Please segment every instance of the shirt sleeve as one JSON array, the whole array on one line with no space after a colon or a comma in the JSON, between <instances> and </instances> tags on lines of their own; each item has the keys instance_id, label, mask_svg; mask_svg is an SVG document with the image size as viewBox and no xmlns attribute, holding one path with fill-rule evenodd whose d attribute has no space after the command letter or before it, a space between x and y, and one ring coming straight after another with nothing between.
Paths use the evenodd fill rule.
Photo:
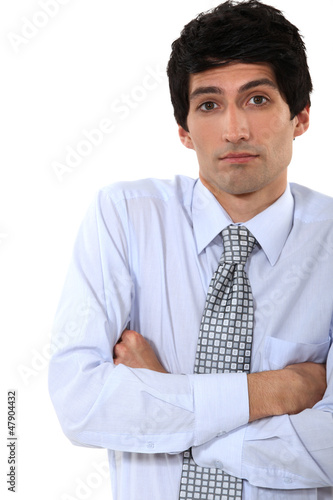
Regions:
<instances>
[{"instance_id":1,"label":"shirt sleeve","mask_svg":"<svg viewBox=\"0 0 333 500\"><path fill-rule=\"evenodd\" d=\"M333 486L333 348L331 347L327 360L327 389L323 399L312 408L291 416L286 415L258 420L202 445L192 449L194 459L201 466L221 468L232 475L246 479L254 486L266 488L281 489L300 489Z\"/></svg>"},{"instance_id":2,"label":"shirt sleeve","mask_svg":"<svg viewBox=\"0 0 333 500\"><path fill-rule=\"evenodd\" d=\"M79 231L67 277L55 319L52 340L52 356L49 369L49 388L52 401L65 434L76 445L101 447L124 451L148 453L177 453L210 440L220 434L245 424L248 420L248 399L246 374L198 375L183 375L163 374L143 369L132 369L123 365L115 366L113 362L113 347L131 319L131 306L136 289L130 263L133 249L129 243L130 223L126 215L126 200L114 200L104 189L98 195L88 211ZM221 402L225 402L227 411L221 412Z\"/></svg>"}]
</instances>

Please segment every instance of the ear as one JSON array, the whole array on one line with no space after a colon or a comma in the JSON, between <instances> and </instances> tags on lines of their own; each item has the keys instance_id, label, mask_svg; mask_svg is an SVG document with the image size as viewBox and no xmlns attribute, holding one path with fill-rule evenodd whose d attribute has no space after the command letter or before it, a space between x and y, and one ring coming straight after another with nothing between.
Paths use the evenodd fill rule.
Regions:
<instances>
[{"instance_id":1,"label":"ear","mask_svg":"<svg viewBox=\"0 0 333 500\"><path fill-rule=\"evenodd\" d=\"M307 105L295 118L295 124L296 122L294 133L294 138L300 136L306 132L308 130L309 126L310 119L309 114L310 116L310 105Z\"/></svg>"},{"instance_id":2,"label":"ear","mask_svg":"<svg viewBox=\"0 0 333 500\"><path fill-rule=\"evenodd\" d=\"M182 126L179 125L178 127L178 131L179 135L181 141L184 146L190 149L194 149L194 146L189 132L185 130Z\"/></svg>"}]
</instances>

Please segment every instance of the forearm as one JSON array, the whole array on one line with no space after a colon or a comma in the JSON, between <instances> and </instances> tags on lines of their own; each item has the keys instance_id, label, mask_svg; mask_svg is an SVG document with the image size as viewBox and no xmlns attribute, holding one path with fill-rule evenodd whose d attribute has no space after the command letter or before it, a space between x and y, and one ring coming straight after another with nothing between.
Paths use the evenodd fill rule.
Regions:
<instances>
[{"instance_id":1,"label":"forearm","mask_svg":"<svg viewBox=\"0 0 333 500\"><path fill-rule=\"evenodd\" d=\"M321 399L326 388L326 371L324 365L309 362L289 366L284 369L256 373L252 373L247 376L249 407L249 418L250 422L266 417L288 414L295 414L312 407ZM167 373L159 361L156 354L150 344L142 335L135 331L125 330L113 351L115 365L123 364L133 368L145 368L158 372ZM234 375L230 375L228 381L233 390L232 383ZM208 394L211 392L208 381L207 387L204 386ZM194 387L197 378L193 378ZM203 380L210 380L206 376Z\"/></svg>"},{"instance_id":2,"label":"forearm","mask_svg":"<svg viewBox=\"0 0 333 500\"><path fill-rule=\"evenodd\" d=\"M140 453L176 453L214 438L221 432L227 432L239 425L245 424L248 419L246 378L242 373L233 378L234 387L229 381L231 375L195 376L162 374L150 370L129 368L123 365L114 368L111 361L100 363L90 355L82 353L70 357L67 353L53 359L50 367L51 395L64 431L67 436L73 443L86 446L95 446ZM244 409L240 411L241 406L238 400L230 407L230 399L236 388L241 388L239 392L244 402ZM222 413L220 404L229 409Z\"/></svg>"},{"instance_id":3,"label":"forearm","mask_svg":"<svg viewBox=\"0 0 333 500\"><path fill-rule=\"evenodd\" d=\"M324 365L313 363L301 363L297 365L292 365L284 369L250 374L248 376L249 402L249 421L251 422L262 418L287 414L296 414L308 408L312 408L323 396L326 388L326 371Z\"/></svg>"},{"instance_id":4,"label":"forearm","mask_svg":"<svg viewBox=\"0 0 333 500\"><path fill-rule=\"evenodd\" d=\"M264 488L281 489L296 489L324 487L333 485L333 425L332 412L309 409L299 414L290 416L286 415L261 419L251 423L246 426L226 435L221 436L202 446L192 448L193 457L197 464L204 467L214 467L219 466L232 475L246 479L252 485Z\"/></svg>"},{"instance_id":5,"label":"forearm","mask_svg":"<svg viewBox=\"0 0 333 500\"><path fill-rule=\"evenodd\" d=\"M259 487L284 489L309 488L331 486L333 482L333 373L332 362L327 363L327 377L328 385L322 400L320 395L326 386L324 366L311 363L302 363L288 367L283 370L248 375L251 422L246 426L226 435L218 437L205 445L192 449L193 457L200 466L215 467L217 462L223 464L222 468L231 474L248 480L251 484ZM313 408L304 409L313 406L313 397L316 401ZM270 416L275 412L277 416Z\"/></svg>"},{"instance_id":6,"label":"forearm","mask_svg":"<svg viewBox=\"0 0 333 500\"><path fill-rule=\"evenodd\" d=\"M244 476L256 486L287 489L333 486L333 409L332 404L330 410L328 406L324 412L316 408L308 409L294 415L285 415L256 421L248 425L245 435L242 448L242 469ZM266 484L268 476L270 484Z\"/></svg>"}]
</instances>

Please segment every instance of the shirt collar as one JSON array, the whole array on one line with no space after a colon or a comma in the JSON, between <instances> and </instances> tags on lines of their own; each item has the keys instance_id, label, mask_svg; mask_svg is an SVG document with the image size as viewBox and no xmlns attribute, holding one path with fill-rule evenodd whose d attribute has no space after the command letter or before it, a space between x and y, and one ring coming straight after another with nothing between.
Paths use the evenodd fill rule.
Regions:
<instances>
[{"instance_id":1,"label":"shirt collar","mask_svg":"<svg viewBox=\"0 0 333 500\"><path fill-rule=\"evenodd\" d=\"M253 218L244 224L252 233L265 253L271 265L275 265L284 246L293 224L294 201L288 184L284 194L273 204ZM196 240L198 255L210 244L212 240L218 236L225 227L232 223L231 218L219 203L213 194L198 179L194 187L192 207L192 211L194 234Z\"/></svg>"}]
</instances>

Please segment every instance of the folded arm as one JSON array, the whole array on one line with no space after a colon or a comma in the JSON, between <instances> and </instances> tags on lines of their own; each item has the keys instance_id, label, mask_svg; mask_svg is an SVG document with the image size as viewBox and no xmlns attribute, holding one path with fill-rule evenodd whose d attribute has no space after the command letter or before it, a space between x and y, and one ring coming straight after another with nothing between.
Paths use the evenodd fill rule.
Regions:
<instances>
[{"instance_id":1,"label":"folded arm","mask_svg":"<svg viewBox=\"0 0 333 500\"><path fill-rule=\"evenodd\" d=\"M266 417L288 414L296 414L306 409L311 408L322 399L326 389L326 370L325 365L308 362L288 366L284 369L251 374L247 375L249 396L249 422ZM115 365L123 364L132 368L143 368L163 373L167 373L159 361L153 349L147 340L137 332L126 329L113 350Z\"/></svg>"},{"instance_id":2,"label":"folded arm","mask_svg":"<svg viewBox=\"0 0 333 500\"><path fill-rule=\"evenodd\" d=\"M333 419L330 410L329 395L324 397L327 386L326 365L308 362L288 366L284 369L251 374L247 375L249 398L249 424L228 433L223 433L212 440L199 446L192 447L192 455L200 466L222 468L231 474L248 479L251 484L264 488L295 489L322 487L333 485ZM148 342L138 332L124 331L121 344L115 346L114 353L116 363L165 372Z\"/></svg>"}]
</instances>

